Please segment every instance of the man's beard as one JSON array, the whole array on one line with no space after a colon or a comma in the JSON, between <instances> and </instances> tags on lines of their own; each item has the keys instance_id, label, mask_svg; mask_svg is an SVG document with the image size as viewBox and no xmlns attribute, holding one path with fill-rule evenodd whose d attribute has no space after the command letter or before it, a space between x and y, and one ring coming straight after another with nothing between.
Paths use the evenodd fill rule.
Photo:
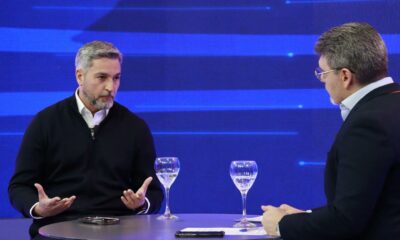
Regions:
<instances>
[{"instance_id":1,"label":"man's beard","mask_svg":"<svg viewBox=\"0 0 400 240\"><path fill-rule=\"evenodd\" d=\"M113 106L113 102L115 101L111 100L110 100L106 102L103 102L98 99L94 99L92 100L91 101L92 105L95 106L96 109L100 110L109 109Z\"/></svg>"},{"instance_id":2,"label":"man's beard","mask_svg":"<svg viewBox=\"0 0 400 240\"><path fill-rule=\"evenodd\" d=\"M92 105L93 106L98 110L110 109L113 105L114 102L112 98L106 102L103 102L99 99L101 98L97 99L93 96L90 96L87 92L82 89L82 91L83 95L87 98ZM107 95L107 97L111 96L112 95ZM99 96L102 97L104 96Z\"/></svg>"}]
</instances>

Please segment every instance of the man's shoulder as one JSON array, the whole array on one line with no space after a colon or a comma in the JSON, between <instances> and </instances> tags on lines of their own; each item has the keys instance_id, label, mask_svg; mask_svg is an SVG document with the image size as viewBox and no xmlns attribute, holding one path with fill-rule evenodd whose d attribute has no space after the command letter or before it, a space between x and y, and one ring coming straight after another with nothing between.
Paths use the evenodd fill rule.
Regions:
<instances>
[{"instance_id":1,"label":"man's shoulder","mask_svg":"<svg viewBox=\"0 0 400 240\"><path fill-rule=\"evenodd\" d=\"M144 120L125 106L117 102L114 102L114 105L112 110L117 117L131 122L134 123L146 124Z\"/></svg>"},{"instance_id":2,"label":"man's shoulder","mask_svg":"<svg viewBox=\"0 0 400 240\"><path fill-rule=\"evenodd\" d=\"M60 114L66 110L73 109L74 104L74 102L76 106L76 101L74 97L75 96L71 96L61 100L49 106L38 112L37 116L43 117L47 117L56 115Z\"/></svg>"},{"instance_id":3,"label":"man's shoulder","mask_svg":"<svg viewBox=\"0 0 400 240\"><path fill-rule=\"evenodd\" d=\"M128 117L136 119L140 119L141 121L141 118L125 106L117 102L114 102L113 109L117 114L124 117Z\"/></svg>"}]
</instances>

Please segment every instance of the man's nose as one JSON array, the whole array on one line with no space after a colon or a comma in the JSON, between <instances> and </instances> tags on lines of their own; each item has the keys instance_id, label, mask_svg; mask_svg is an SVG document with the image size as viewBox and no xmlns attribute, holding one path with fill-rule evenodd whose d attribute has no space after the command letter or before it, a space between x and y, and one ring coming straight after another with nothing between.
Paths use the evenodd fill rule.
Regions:
<instances>
[{"instance_id":1,"label":"man's nose","mask_svg":"<svg viewBox=\"0 0 400 240\"><path fill-rule=\"evenodd\" d=\"M110 78L106 81L105 90L109 92L113 92L114 88L114 83L112 79Z\"/></svg>"}]
</instances>

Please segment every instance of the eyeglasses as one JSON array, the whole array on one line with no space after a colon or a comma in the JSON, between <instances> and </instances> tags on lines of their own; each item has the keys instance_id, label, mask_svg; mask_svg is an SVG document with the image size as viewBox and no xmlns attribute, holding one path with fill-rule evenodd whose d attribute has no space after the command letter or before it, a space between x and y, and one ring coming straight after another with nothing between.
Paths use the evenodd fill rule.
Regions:
<instances>
[{"instance_id":1,"label":"eyeglasses","mask_svg":"<svg viewBox=\"0 0 400 240\"><path fill-rule=\"evenodd\" d=\"M317 67L314 72L315 76L318 80L322 81L322 77L324 73L325 74L331 72L336 71L336 69L326 70L328 71L323 71L321 68Z\"/></svg>"}]
</instances>

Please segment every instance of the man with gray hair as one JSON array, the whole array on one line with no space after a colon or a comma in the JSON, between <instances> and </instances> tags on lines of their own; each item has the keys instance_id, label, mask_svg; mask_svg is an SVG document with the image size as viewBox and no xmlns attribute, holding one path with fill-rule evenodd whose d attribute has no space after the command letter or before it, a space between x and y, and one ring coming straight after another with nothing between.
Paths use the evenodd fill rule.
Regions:
<instances>
[{"instance_id":1,"label":"man with gray hair","mask_svg":"<svg viewBox=\"0 0 400 240\"><path fill-rule=\"evenodd\" d=\"M281 236L284 240L337 239L400 239L400 86L393 82L392 78L388 77L388 60L386 47L379 33L367 23L348 23L331 29L323 34L316 43L316 51L319 55L319 66L315 71L316 76L324 85L333 103L340 105L341 114L344 121L328 154L325 172L325 192L327 200L326 205L315 209L305 211L283 204L279 207L264 206L263 225L268 234Z\"/></svg>"},{"instance_id":2,"label":"man with gray hair","mask_svg":"<svg viewBox=\"0 0 400 240\"><path fill-rule=\"evenodd\" d=\"M74 95L43 110L36 115L25 133L16 162L15 172L10 181L9 188L9 195L12 205L24 215L34 219L30 232L32 237L36 236L39 227L51 223L86 216L108 216L152 213L158 211L163 199L163 194L153 168L155 157L154 143L149 129L145 122L123 106L114 101L115 96L120 84L122 55L119 50L110 43L99 41L93 41L80 48L76 56L76 79L79 86Z\"/></svg>"}]
</instances>

